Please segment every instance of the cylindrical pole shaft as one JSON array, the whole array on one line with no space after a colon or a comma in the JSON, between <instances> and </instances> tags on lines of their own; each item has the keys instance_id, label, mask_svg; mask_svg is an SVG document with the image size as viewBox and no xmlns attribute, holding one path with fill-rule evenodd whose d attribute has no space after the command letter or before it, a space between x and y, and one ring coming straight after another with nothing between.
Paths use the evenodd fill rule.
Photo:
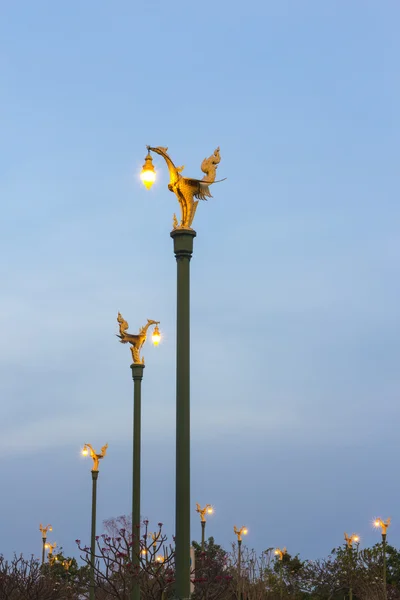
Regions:
<instances>
[{"instance_id":1,"label":"cylindrical pole shaft","mask_svg":"<svg viewBox=\"0 0 400 600\"><path fill-rule=\"evenodd\" d=\"M133 427L133 465L132 488L132 566L134 570L134 582L131 596L132 600L140 600L140 595L139 573L140 565L140 536L141 514L140 500L141 498L141 384L143 376L144 364L133 363L131 366L134 385Z\"/></svg>"},{"instance_id":2,"label":"cylindrical pole shaft","mask_svg":"<svg viewBox=\"0 0 400 600\"><path fill-rule=\"evenodd\" d=\"M348 542L347 547L347 548L349 567L349 600L353 599L352 583L353 567L353 552L352 547Z\"/></svg>"},{"instance_id":3,"label":"cylindrical pole shaft","mask_svg":"<svg viewBox=\"0 0 400 600\"><path fill-rule=\"evenodd\" d=\"M170 233L174 241L174 251L177 262L177 349L176 394L176 516L175 525L176 529L175 552L175 597L179 600L189 599L190 595L190 261L193 250L193 242L196 232L188 229L176 229Z\"/></svg>"},{"instance_id":4,"label":"cylindrical pole shaft","mask_svg":"<svg viewBox=\"0 0 400 600\"><path fill-rule=\"evenodd\" d=\"M280 561L280 596L281 600L282 600L283 596L283 569L282 558Z\"/></svg>"},{"instance_id":5,"label":"cylindrical pole shaft","mask_svg":"<svg viewBox=\"0 0 400 600\"><path fill-rule=\"evenodd\" d=\"M242 541L240 538L238 541L238 596L239 600L240 600L242 595L241 582L241 547Z\"/></svg>"},{"instance_id":6,"label":"cylindrical pole shaft","mask_svg":"<svg viewBox=\"0 0 400 600\"><path fill-rule=\"evenodd\" d=\"M386 571L386 533L382 533L382 541L383 561L383 576L384 596L385 600L386 600L387 596L387 592Z\"/></svg>"},{"instance_id":7,"label":"cylindrical pole shaft","mask_svg":"<svg viewBox=\"0 0 400 600\"><path fill-rule=\"evenodd\" d=\"M99 472L92 469L92 503L91 526L91 548L90 571L90 600L94 600L95 596L95 564L96 522L96 514L97 492L97 480Z\"/></svg>"},{"instance_id":8,"label":"cylindrical pole shaft","mask_svg":"<svg viewBox=\"0 0 400 600\"><path fill-rule=\"evenodd\" d=\"M205 544L205 531L206 523L205 521L201 521L201 551L204 552Z\"/></svg>"},{"instance_id":9,"label":"cylindrical pole shaft","mask_svg":"<svg viewBox=\"0 0 400 600\"><path fill-rule=\"evenodd\" d=\"M42 537L42 564L44 563L45 559L45 551L46 537Z\"/></svg>"}]
</instances>

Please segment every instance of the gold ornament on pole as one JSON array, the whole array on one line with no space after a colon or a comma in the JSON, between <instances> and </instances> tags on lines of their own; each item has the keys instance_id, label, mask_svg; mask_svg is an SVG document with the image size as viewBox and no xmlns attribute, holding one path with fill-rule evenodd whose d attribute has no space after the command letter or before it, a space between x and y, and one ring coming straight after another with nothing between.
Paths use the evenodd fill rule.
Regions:
<instances>
[{"instance_id":1,"label":"gold ornament on pole","mask_svg":"<svg viewBox=\"0 0 400 600\"><path fill-rule=\"evenodd\" d=\"M282 561L283 560L283 556L287 553L287 550L285 546L283 549L277 548L275 550L275 555L278 556L278 560Z\"/></svg>"},{"instance_id":2,"label":"gold ornament on pole","mask_svg":"<svg viewBox=\"0 0 400 600\"><path fill-rule=\"evenodd\" d=\"M153 151L163 157L167 165L170 176L170 181L168 185L168 189L175 194L180 205L181 213L181 217L180 224L175 214L173 221L173 229L190 229L194 218L199 200L206 200L212 196L209 190L209 186L219 181L215 181L217 168L221 159L219 146L210 157L204 159L201 165L201 169L205 175L202 180L184 177L180 174L184 170L184 166L176 167L167 153L168 147L155 147L147 146L148 152L141 174L141 178L144 184L148 188L155 182L155 171L151 160L150 151Z\"/></svg>"},{"instance_id":3,"label":"gold ornament on pole","mask_svg":"<svg viewBox=\"0 0 400 600\"><path fill-rule=\"evenodd\" d=\"M92 471L98 471L99 469L99 460L103 459L106 454L107 448L108 448L108 444L104 445L101 449L101 450L100 454L97 454L91 445L92 444L85 444L82 450L82 455L87 456L90 452L90 455L93 460L93 466Z\"/></svg>"},{"instance_id":4,"label":"gold ornament on pole","mask_svg":"<svg viewBox=\"0 0 400 600\"><path fill-rule=\"evenodd\" d=\"M212 506L210 504L206 504L205 508L201 508L199 503L196 503L196 512L198 512L200 516L202 522L206 521L205 515L208 514L213 514L214 510Z\"/></svg>"},{"instance_id":5,"label":"gold ornament on pole","mask_svg":"<svg viewBox=\"0 0 400 600\"><path fill-rule=\"evenodd\" d=\"M144 358L140 356L140 351L147 338L147 330L151 325L155 325L154 331L152 337L153 344L156 346L159 344L161 337L158 326L160 322L148 319L146 325L141 328L138 334L131 334L126 332L129 326L128 322L124 319L120 313L118 313L117 320L119 324L119 336L117 333L121 343L130 343L133 362L135 364L144 364Z\"/></svg>"},{"instance_id":6,"label":"gold ornament on pole","mask_svg":"<svg viewBox=\"0 0 400 600\"><path fill-rule=\"evenodd\" d=\"M360 540L360 538L358 534L353 534L350 536L349 537L345 531L344 536L344 538L348 547L351 548L353 543L353 542L358 543Z\"/></svg>"},{"instance_id":7,"label":"gold ornament on pole","mask_svg":"<svg viewBox=\"0 0 400 600\"><path fill-rule=\"evenodd\" d=\"M376 518L378 519L375 519L373 524L375 528L381 528L381 531L382 535L386 535L387 533L387 529L389 526L391 522L391 518L389 518L385 521L384 521L380 518Z\"/></svg>"},{"instance_id":8,"label":"gold ornament on pole","mask_svg":"<svg viewBox=\"0 0 400 600\"><path fill-rule=\"evenodd\" d=\"M248 531L248 529L247 528L243 526L239 529L235 526L234 527L234 532L237 536L238 542L241 542L242 540L242 535L247 535Z\"/></svg>"},{"instance_id":9,"label":"gold ornament on pole","mask_svg":"<svg viewBox=\"0 0 400 600\"><path fill-rule=\"evenodd\" d=\"M55 559L53 559L53 555L52 557L54 551L57 546L57 543L53 543L53 544L48 542L48 543L45 544L45 547L48 551L48 559L50 563L53 563Z\"/></svg>"},{"instance_id":10,"label":"gold ornament on pole","mask_svg":"<svg viewBox=\"0 0 400 600\"><path fill-rule=\"evenodd\" d=\"M42 524L40 524L39 528L42 534L42 538L45 539L46 539L48 530L49 531L52 532L52 526L50 525L45 526L47 527L42 526Z\"/></svg>"}]
</instances>

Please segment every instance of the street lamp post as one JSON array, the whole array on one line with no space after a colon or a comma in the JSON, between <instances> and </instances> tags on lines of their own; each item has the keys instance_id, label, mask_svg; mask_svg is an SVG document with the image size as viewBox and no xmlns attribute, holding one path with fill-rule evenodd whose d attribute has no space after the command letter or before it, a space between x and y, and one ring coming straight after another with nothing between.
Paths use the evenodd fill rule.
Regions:
<instances>
[{"instance_id":1,"label":"street lamp post","mask_svg":"<svg viewBox=\"0 0 400 600\"><path fill-rule=\"evenodd\" d=\"M383 564L383 576L384 596L385 600L387 597L387 592L386 569L386 551L387 529L391 522L391 517L384 521L380 518L376 518L374 522L374 527L381 528L382 542Z\"/></svg>"},{"instance_id":2,"label":"street lamp post","mask_svg":"<svg viewBox=\"0 0 400 600\"><path fill-rule=\"evenodd\" d=\"M213 508L210 504L206 504L204 508L200 508L200 504L196 503L196 512L200 513L201 523L201 551L204 552L205 540L205 534L206 520L205 515L208 514L213 514Z\"/></svg>"},{"instance_id":3,"label":"street lamp post","mask_svg":"<svg viewBox=\"0 0 400 600\"><path fill-rule=\"evenodd\" d=\"M40 522L39 530L41 531L42 535L42 564L44 563L45 559L45 551L46 545L47 533L48 531L52 532L52 526L48 524L45 528Z\"/></svg>"},{"instance_id":4,"label":"street lamp post","mask_svg":"<svg viewBox=\"0 0 400 600\"><path fill-rule=\"evenodd\" d=\"M287 551L285 546L283 549L277 548L275 550L275 554L280 562L280 597L282 600L283 596L283 558Z\"/></svg>"},{"instance_id":5,"label":"street lamp post","mask_svg":"<svg viewBox=\"0 0 400 600\"><path fill-rule=\"evenodd\" d=\"M108 446L108 444L104 445L101 450L100 454L96 453L91 444L86 443L83 448L82 453L86 457L89 452L93 462L93 467L91 471L92 475L92 501L91 524L91 530L90 575L90 600L94 600L95 596L95 577L94 573L95 563L95 549L96 527L96 517L97 495L97 482L99 471L99 461L105 457Z\"/></svg>"},{"instance_id":6,"label":"street lamp post","mask_svg":"<svg viewBox=\"0 0 400 600\"><path fill-rule=\"evenodd\" d=\"M234 533L236 534L238 543L238 594L240 599L242 595L241 582L241 551L242 539L242 535L247 535L248 531L248 529L244 526L242 526L239 530L235 525L234 528Z\"/></svg>"},{"instance_id":7,"label":"street lamp post","mask_svg":"<svg viewBox=\"0 0 400 600\"><path fill-rule=\"evenodd\" d=\"M117 320L119 324L119 337L121 343L128 343L131 345L132 361L131 368L134 385L133 430L133 467L132 490L132 565L135 575L131 596L132 600L140 600L140 587L138 579L138 571L140 568L140 532L141 520L140 511L141 479L141 384L145 367L144 358L140 356L141 349L147 338L147 331L151 324L155 326L153 331L152 340L154 345L157 346L160 340L160 334L158 326L160 322L148 319L146 325L141 328L138 334L133 334L127 333L128 322L123 319L122 315L118 313Z\"/></svg>"},{"instance_id":8,"label":"street lamp post","mask_svg":"<svg viewBox=\"0 0 400 600\"><path fill-rule=\"evenodd\" d=\"M349 593L349 600L353 599L352 581L353 569L353 553L352 546L354 542L358 543L360 539L357 534L352 534L349 537L345 531L344 536L345 542L346 542L349 561L350 578Z\"/></svg>"},{"instance_id":9,"label":"street lamp post","mask_svg":"<svg viewBox=\"0 0 400 600\"><path fill-rule=\"evenodd\" d=\"M177 355L176 378L176 469L175 568L176 573L175 592L177 598L181 600L190 598L190 441L190 262L193 250L193 242L196 232L191 228L199 200L205 200L211 196L209 186L215 182L216 170L220 160L219 147L210 157L203 160L201 168L205 175L202 180L183 177L181 173L184 167L176 167L167 153L168 148L147 146L148 151L141 175L144 185L149 189L155 180L155 171L150 152L154 152L164 159L168 167L170 178L168 189L176 195L181 209L181 218L180 223L174 213L172 236L174 244L174 252L177 263Z\"/></svg>"}]
</instances>

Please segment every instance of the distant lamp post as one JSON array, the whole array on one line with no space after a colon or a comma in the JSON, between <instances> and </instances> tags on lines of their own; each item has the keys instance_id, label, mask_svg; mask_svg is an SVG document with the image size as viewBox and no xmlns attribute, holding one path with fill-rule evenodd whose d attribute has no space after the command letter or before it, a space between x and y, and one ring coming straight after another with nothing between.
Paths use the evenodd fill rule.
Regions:
<instances>
[{"instance_id":1,"label":"distant lamp post","mask_svg":"<svg viewBox=\"0 0 400 600\"><path fill-rule=\"evenodd\" d=\"M89 600L94 600L95 596L95 578L94 574L95 562L95 548L96 526L96 514L97 492L97 482L99 471L99 462L106 455L108 444L104 445L101 450L100 454L96 453L91 444L85 444L82 450L82 455L87 456L90 452L90 455L93 460L93 467L91 471L92 475L92 502L91 525L91 550L90 569L91 573L90 592Z\"/></svg>"},{"instance_id":2,"label":"distant lamp post","mask_svg":"<svg viewBox=\"0 0 400 600\"><path fill-rule=\"evenodd\" d=\"M383 578L384 594L385 600L387 597L387 593L386 570L386 551L387 529L391 522L391 517L384 521L380 518L375 519L373 524L375 528L381 528L382 542L383 564Z\"/></svg>"},{"instance_id":3,"label":"distant lamp post","mask_svg":"<svg viewBox=\"0 0 400 600\"><path fill-rule=\"evenodd\" d=\"M206 515L206 514L210 515L213 514L214 510L212 506L210 504L206 504L204 508L201 508L199 503L196 503L196 512L198 512L200 516L201 520L201 551L204 552L205 540Z\"/></svg>"},{"instance_id":4,"label":"distant lamp post","mask_svg":"<svg viewBox=\"0 0 400 600\"><path fill-rule=\"evenodd\" d=\"M134 384L133 430L133 465L132 488L132 564L136 573L140 566L140 528L141 524L140 511L141 481L141 384L145 365L144 358L140 356L140 352L147 338L147 332L150 326L154 325L152 340L154 345L158 346L161 336L158 326L160 322L148 319L146 324L140 329L138 334L132 334L127 332L129 325L124 319L120 313L118 313L117 320L119 324L119 334L117 334L121 343L129 343L133 361L130 367ZM136 578L133 584L131 596L132 600L140 600L140 587ZM146 187L152 186L145 183Z\"/></svg>"},{"instance_id":5,"label":"distant lamp post","mask_svg":"<svg viewBox=\"0 0 400 600\"><path fill-rule=\"evenodd\" d=\"M359 543L360 539L359 535L355 534L348 536L346 532L344 534L344 538L347 546L347 550L350 563L350 575L349 596L349 600L353 599L352 583L353 565L353 555L352 551L353 543Z\"/></svg>"},{"instance_id":6,"label":"distant lamp post","mask_svg":"<svg viewBox=\"0 0 400 600\"><path fill-rule=\"evenodd\" d=\"M42 564L44 563L45 559L45 549L46 545L47 533L48 531L52 532L52 526L50 525L45 526L45 527L41 524L40 523L39 530L41 531L42 535Z\"/></svg>"},{"instance_id":7,"label":"distant lamp post","mask_svg":"<svg viewBox=\"0 0 400 600\"><path fill-rule=\"evenodd\" d=\"M242 595L241 576L241 551L242 539L242 535L247 535L248 533L248 529L244 526L242 526L239 530L235 525L234 528L234 533L236 534L238 543L238 587L239 597L240 599Z\"/></svg>"},{"instance_id":8,"label":"distant lamp post","mask_svg":"<svg viewBox=\"0 0 400 600\"><path fill-rule=\"evenodd\" d=\"M280 597L282 600L283 594L283 558L287 551L285 546L283 549L277 548L275 550L275 554L280 562Z\"/></svg>"}]
</instances>

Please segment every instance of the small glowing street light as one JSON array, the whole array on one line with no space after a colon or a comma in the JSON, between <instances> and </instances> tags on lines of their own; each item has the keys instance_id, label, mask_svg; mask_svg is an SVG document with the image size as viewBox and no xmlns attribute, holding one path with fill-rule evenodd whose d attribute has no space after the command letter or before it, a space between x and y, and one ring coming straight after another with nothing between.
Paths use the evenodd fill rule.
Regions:
<instances>
[{"instance_id":1,"label":"small glowing street light","mask_svg":"<svg viewBox=\"0 0 400 600\"><path fill-rule=\"evenodd\" d=\"M354 534L348 536L346 532L344 534L344 538L346 542L347 546L347 550L349 558L349 563L351 575L352 575L354 567L353 562L353 556L352 547L353 543L360 543L360 538L358 534ZM352 576L350 580L349 595L349 600L353 600Z\"/></svg>"},{"instance_id":2,"label":"small glowing street light","mask_svg":"<svg viewBox=\"0 0 400 600\"><path fill-rule=\"evenodd\" d=\"M280 597L282 600L283 596L283 558L286 553L287 555L287 550L285 546L283 549L277 548L275 549L274 553L278 558L280 562Z\"/></svg>"},{"instance_id":3,"label":"small glowing street light","mask_svg":"<svg viewBox=\"0 0 400 600\"><path fill-rule=\"evenodd\" d=\"M90 585L89 596L90 600L94 600L95 596L95 578L94 574L95 562L95 549L96 541L95 543L96 531L96 514L97 492L97 480L99 472L99 461L105 457L108 448L108 444L105 444L101 449L101 453L96 453L91 444L86 443L82 450L82 455L85 456L90 455L93 461L93 467L91 471L92 475L92 501L91 524L91 539L90 562Z\"/></svg>"},{"instance_id":4,"label":"small glowing street light","mask_svg":"<svg viewBox=\"0 0 400 600\"><path fill-rule=\"evenodd\" d=\"M387 588L386 579L386 547L387 529L391 522L391 518L389 518L385 521L380 518L376 518L373 523L374 528L381 528L382 542L383 566L383 577L384 593L384 597L387 598L387 593L386 586Z\"/></svg>"},{"instance_id":5,"label":"small glowing street light","mask_svg":"<svg viewBox=\"0 0 400 600\"><path fill-rule=\"evenodd\" d=\"M242 526L239 530L235 525L234 527L234 533L236 534L238 542L238 590L239 598L243 597L242 596L241 583L241 553L242 535L247 535L248 531L248 529L244 526Z\"/></svg>"},{"instance_id":6,"label":"small glowing street light","mask_svg":"<svg viewBox=\"0 0 400 600\"><path fill-rule=\"evenodd\" d=\"M199 503L196 503L196 512L198 512L200 516L201 520L202 535L201 542L201 549L204 553L205 537L206 517L205 519L206 514L210 515L213 514L214 510L211 504L206 504L204 508L201 508Z\"/></svg>"},{"instance_id":7,"label":"small glowing street light","mask_svg":"<svg viewBox=\"0 0 400 600\"><path fill-rule=\"evenodd\" d=\"M42 564L44 563L45 557L46 540L48 531L52 532L52 530L53 530L51 525L43 526L40 522L39 530L41 531L42 535Z\"/></svg>"}]
</instances>

